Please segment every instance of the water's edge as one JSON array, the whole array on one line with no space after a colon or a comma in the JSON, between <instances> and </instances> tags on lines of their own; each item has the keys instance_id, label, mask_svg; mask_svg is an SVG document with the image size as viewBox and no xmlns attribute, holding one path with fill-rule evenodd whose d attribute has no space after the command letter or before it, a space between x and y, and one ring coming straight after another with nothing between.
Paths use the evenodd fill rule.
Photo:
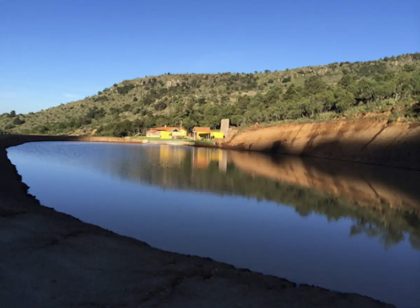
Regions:
<instances>
[{"instance_id":1,"label":"water's edge","mask_svg":"<svg viewBox=\"0 0 420 308\"><path fill-rule=\"evenodd\" d=\"M42 206L36 198L28 193L28 186L21 181L21 177L14 166L7 157L6 148L32 141L52 141L81 140L71 137L25 136L8 136L0 138L0 217L5 240L2 244L4 253L0 255L0 263L5 268L4 275L5 279L0 279L0 297L3 303L13 305L19 304L44 305L93 303L99 305L109 304L135 306L140 304L197 305L219 305L224 302L228 306L239 304L243 306L279 306L282 302L286 307L292 303L304 306L379 306L383 303L364 296L335 292L316 287L296 284L283 279L251 272L205 258L195 257L166 252L151 247L143 242L115 234L99 227L84 223L73 217ZM34 253L28 254L28 249Z\"/></svg>"},{"instance_id":2,"label":"water's edge","mask_svg":"<svg viewBox=\"0 0 420 308\"><path fill-rule=\"evenodd\" d=\"M319 122L299 123L286 123L263 127L258 125L231 134L226 140L219 140L218 145L222 148L241 150L262 151L278 153L363 163L416 170L420 170L420 122L390 122L386 119L363 118L350 120L335 120Z\"/></svg>"}]
</instances>

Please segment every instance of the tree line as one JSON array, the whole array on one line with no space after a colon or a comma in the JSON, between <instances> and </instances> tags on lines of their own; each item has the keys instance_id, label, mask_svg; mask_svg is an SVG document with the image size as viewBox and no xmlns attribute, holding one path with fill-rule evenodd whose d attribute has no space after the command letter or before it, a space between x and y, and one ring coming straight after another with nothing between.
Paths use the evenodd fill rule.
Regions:
<instances>
[{"instance_id":1,"label":"tree line","mask_svg":"<svg viewBox=\"0 0 420 308\"><path fill-rule=\"evenodd\" d=\"M330 65L272 72L204 74L164 75L155 77L146 77L122 82L100 91L95 95L76 102L25 115L17 115L13 113L0 115L0 129L12 132L41 133L83 133L120 136L143 134L147 128L154 126L169 125L174 126L181 125L189 129L195 126L209 126L217 129L221 118L230 118L233 125L246 126L258 123L271 123L289 120L302 120L306 121L361 117L369 113L384 114L391 121L402 118L412 121L418 121L420 114L420 53L366 62L344 63L334 63Z\"/></svg>"}]
</instances>

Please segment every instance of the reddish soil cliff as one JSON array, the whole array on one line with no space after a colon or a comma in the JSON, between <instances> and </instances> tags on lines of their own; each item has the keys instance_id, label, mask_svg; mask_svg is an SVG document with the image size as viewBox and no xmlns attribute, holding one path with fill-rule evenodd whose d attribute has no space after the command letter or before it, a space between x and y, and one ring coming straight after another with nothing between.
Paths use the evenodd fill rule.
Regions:
<instances>
[{"instance_id":1,"label":"reddish soil cliff","mask_svg":"<svg viewBox=\"0 0 420 308\"><path fill-rule=\"evenodd\" d=\"M365 118L357 120L341 120L318 123L293 123L257 128L253 127L239 132L228 139L219 143L219 147L243 150L267 151L285 154L292 154L360 162L414 169L420 170L420 123L411 123L401 122L389 123L385 120Z\"/></svg>"}]
</instances>

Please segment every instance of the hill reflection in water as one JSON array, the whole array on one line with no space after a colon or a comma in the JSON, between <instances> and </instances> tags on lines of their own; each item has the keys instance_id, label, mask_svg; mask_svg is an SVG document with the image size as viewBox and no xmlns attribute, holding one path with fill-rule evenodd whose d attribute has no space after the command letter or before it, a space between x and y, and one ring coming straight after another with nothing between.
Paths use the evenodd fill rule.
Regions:
<instances>
[{"instance_id":1,"label":"hill reflection in water","mask_svg":"<svg viewBox=\"0 0 420 308\"><path fill-rule=\"evenodd\" d=\"M420 173L392 168L387 168L362 164L316 159L302 158L291 156L279 156L273 157L265 154L250 152L227 151L219 149L197 148L188 149L170 146L160 146L159 148L149 147L146 151L150 161L155 161L155 165L161 173L151 184L174 188L182 188L204 190L223 194L228 193L268 200L294 207L299 214L304 216L313 212L324 215L333 220L343 217L350 217L355 222L349 231L351 236L362 232L370 236L378 237L385 246L393 245L404 239L404 233L408 233L412 248L420 249L420 191L417 186L420 181ZM134 175L135 179L143 180L142 173L139 168Z\"/></svg>"},{"instance_id":2,"label":"hill reflection in water","mask_svg":"<svg viewBox=\"0 0 420 308\"><path fill-rule=\"evenodd\" d=\"M420 191L417 186L420 181L420 172L353 163L288 156L269 156L262 153L230 151L218 149L162 145L128 145L123 148L105 144L93 144L83 149L83 155L70 149L80 143L55 143L54 147L47 148L33 144L30 150L40 152L45 158L51 153L51 158L86 166L125 180L181 190L205 191L222 195L236 195L272 201L292 207L302 216L314 213L325 215L330 221L348 217L353 221L349 234L353 236L361 233L378 238L386 248L403 240L406 233L413 248L420 250ZM101 159L96 159L99 150Z\"/></svg>"},{"instance_id":3,"label":"hill reflection in water","mask_svg":"<svg viewBox=\"0 0 420 308\"><path fill-rule=\"evenodd\" d=\"M289 156L269 156L259 153L228 151L218 149L175 146L111 144L68 142L26 143L8 150L8 155L32 193L45 205L121 234L140 239L155 247L180 253L198 255L264 273L286 278L301 283L313 284L336 290L364 294L404 307L415 307L420 300L418 289L420 281L420 193L418 187L420 172Z\"/></svg>"}]
</instances>

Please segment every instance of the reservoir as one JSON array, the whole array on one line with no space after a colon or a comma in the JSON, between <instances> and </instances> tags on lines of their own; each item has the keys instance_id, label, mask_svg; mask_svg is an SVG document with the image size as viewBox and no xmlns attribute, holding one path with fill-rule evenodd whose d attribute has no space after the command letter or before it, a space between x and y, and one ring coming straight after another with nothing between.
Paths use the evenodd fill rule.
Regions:
<instances>
[{"instance_id":1,"label":"reservoir","mask_svg":"<svg viewBox=\"0 0 420 308\"><path fill-rule=\"evenodd\" d=\"M298 283L311 284L338 291L359 293L402 307L420 307L420 172L352 163L284 156L275 157L260 153L229 151L220 149L148 144L120 144L65 142L33 142L8 149L8 156L29 188L29 192L38 198L42 204L117 233L142 240L157 248L178 253L207 257L243 268L288 279Z\"/></svg>"}]
</instances>

